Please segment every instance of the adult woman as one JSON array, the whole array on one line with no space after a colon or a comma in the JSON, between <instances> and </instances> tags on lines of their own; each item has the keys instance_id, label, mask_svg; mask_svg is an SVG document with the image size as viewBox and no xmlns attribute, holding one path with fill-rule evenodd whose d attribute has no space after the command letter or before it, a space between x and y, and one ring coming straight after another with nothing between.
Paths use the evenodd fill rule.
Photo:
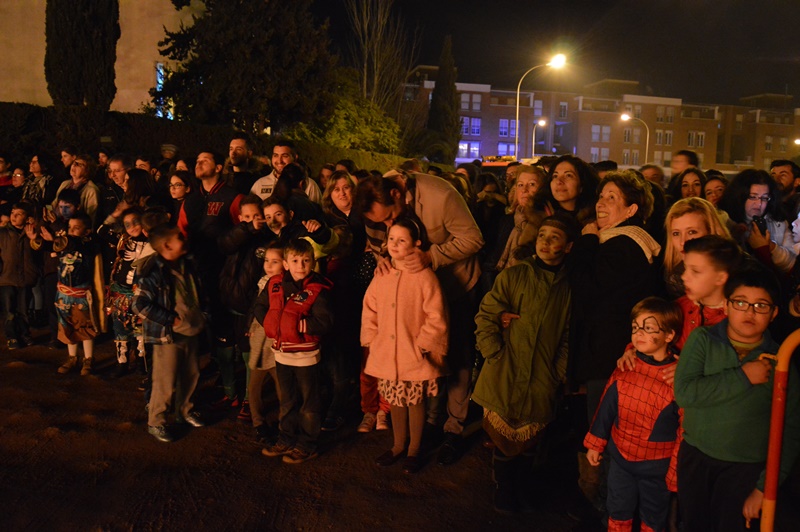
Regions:
<instances>
[{"instance_id":1,"label":"adult woman","mask_svg":"<svg viewBox=\"0 0 800 532\"><path fill-rule=\"evenodd\" d=\"M325 163L321 167L316 179L318 184L323 191L327 188L328 180L336 170L335 164L330 163Z\"/></svg>"},{"instance_id":2,"label":"adult woman","mask_svg":"<svg viewBox=\"0 0 800 532\"><path fill-rule=\"evenodd\" d=\"M683 198L692 197L702 197L707 177L703 171L695 167L690 167L685 169L671 179L667 189L667 195L671 198L673 202Z\"/></svg>"},{"instance_id":3,"label":"adult woman","mask_svg":"<svg viewBox=\"0 0 800 532\"><path fill-rule=\"evenodd\" d=\"M594 219L594 209L597 187L599 179L594 169L582 160L571 155L563 155L552 164L544 182L537 192L533 199L533 209L542 213L547 216L559 211L565 212L573 215L582 227Z\"/></svg>"},{"instance_id":4,"label":"adult woman","mask_svg":"<svg viewBox=\"0 0 800 532\"><path fill-rule=\"evenodd\" d=\"M780 204L781 195L776 183L765 170L747 169L736 175L724 193L719 205L737 225L733 236L742 246L756 253L768 253L776 267L785 272L789 271L795 262L796 254L793 248L792 232L787 223Z\"/></svg>"},{"instance_id":5,"label":"adult woman","mask_svg":"<svg viewBox=\"0 0 800 532\"><path fill-rule=\"evenodd\" d=\"M69 188L80 192L80 208L89 215L94 226L96 221L95 216L98 209L100 190L90 179L96 173L95 163L89 155L80 154L75 156L72 160L69 170L71 179L65 181L57 188L56 198L52 204L55 209L58 200L58 196L62 190Z\"/></svg>"},{"instance_id":6,"label":"adult woman","mask_svg":"<svg viewBox=\"0 0 800 532\"><path fill-rule=\"evenodd\" d=\"M355 179L346 171L336 170L329 178L322 197L322 207L326 224L338 234L339 245L324 261L325 273L333 282L332 297L338 332L333 339L331 352L326 352L325 363L333 382L333 393L327 413L322 425L322 430L337 430L344 421L344 407L350 392L349 383L359 372L357 353L361 353L359 338L363 297L366 285L362 286L357 282L356 269L366 249L366 237L362 219L353 211L353 201L356 185ZM362 371L362 408L366 419L370 413L370 431L374 423L378 409L377 388L364 390L363 385L365 376Z\"/></svg>"},{"instance_id":7,"label":"adult woman","mask_svg":"<svg viewBox=\"0 0 800 532\"><path fill-rule=\"evenodd\" d=\"M53 202L59 185L51 174L55 167L50 158L45 154L40 152L33 155L30 162L29 169L31 176L25 181L23 193L23 199L29 201L40 208Z\"/></svg>"},{"instance_id":8,"label":"adult woman","mask_svg":"<svg viewBox=\"0 0 800 532\"><path fill-rule=\"evenodd\" d=\"M691 197L679 200L670 208L665 221L667 236L663 263L665 284L668 294L675 298L683 296L685 292L681 278L684 270L683 265L683 247L686 241L711 234L731 238L730 234L724 223L711 203L700 198Z\"/></svg>"},{"instance_id":9,"label":"adult woman","mask_svg":"<svg viewBox=\"0 0 800 532\"><path fill-rule=\"evenodd\" d=\"M719 201L727 188L728 182L723 173L716 171L710 170L706 173L707 179L704 188L703 197L716 207L718 206Z\"/></svg>"},{"instance_id":10,"label":"adult woman","mask_svg":"<svg viewBox=\"0 0 800 532\"><path fill-rule=\"evenodd\" d=\"M500 242L505 244L501 255L496 265L498 271L515 264L515 254L518 248L523 244L522 235L526 233L526 227L532 223L536 223L538 231L539 221L538 217L533 216L533 200L545 179L545 174L540 168L521 164L517 169L517 177L513 185L513 197L509 215L513 220L513 227L506 238ZM533 254L532 249L528 256Z\"/></svg>"},{"instance_id":11,"label":"adult woman","mask_svg":"<svg viewBox=\"0 0 800 532\"><path fill-rule=\"evenodd\" d=\"M649 186L632 171L613 171L606 174L599 187L599 197L596 203L597 221L587 224L566 260L573 289L572 319L570 328L571 374L573 381L586 384L588 413L590 421L594 414L606 382L614 368L617 357L623 352L630 339L630 309L640 300L657 292L657 277L653 259L660 253L660 246L642 227L652 210L653 197Z\"/></svg>"}]
</instances>

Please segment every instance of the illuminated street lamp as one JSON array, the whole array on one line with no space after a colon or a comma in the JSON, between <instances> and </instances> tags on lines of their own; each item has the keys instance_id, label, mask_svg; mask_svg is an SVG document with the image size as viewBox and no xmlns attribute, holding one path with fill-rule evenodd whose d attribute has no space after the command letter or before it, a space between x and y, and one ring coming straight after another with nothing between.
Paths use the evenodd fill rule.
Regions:
<instances>
[{"instance_id":1,"label":"illuminated street lamp","mask_svg":"<svg viewBox=\"0 0 800 532\"><path fill-rule=\"evenodd\" d=\"M539 68L547 66L557 69L562 68L566 63L566 56L563 54L558 54L552 58L551 61L545 64L536 65L525 72L521 77L519 81L516 93L516 103L515 126L515 144L514 155L519 160L518 141L520 125L519 123L520 93L521 85L525 77L530 73Z\"/></svg>"},{"instance_id":2,"label":"illuminated street lamp","mask_svg":"<svg viewBox=\"0 0 800 532\"><path fill-rule=\"evenodd\" d=\"M644 164L647 164L647 160L649 149L649 141L650 133L648 125L644 121L639 118L633 117L627 114L622 114L620 119L624 121L635 120L641 123L645 126L646 130L646 144L644 160Z\"/></svg>"},{"instance_id":3,"label":"illuminated street lamp","mask_svg":"<svg viewBox=\"0 0 800 532\"><path fill-rule=\"evenodd\" d=\"M794 141L795 145L800 145L800 138L796 138Z\"/></svg>"},{"instance_id":4,"label":"illuminated street lamp","mask_svg":"<svg viewBox=\"0 0 800 532\"><path fill-rule=\"evenodd\" d=\"M536 156L535 155L536 136L535 134L537 126L541 126L544 127L547 123L546 119L541 119L534 123L532 135L532 157Z\"/></svg>"}]
</instances>

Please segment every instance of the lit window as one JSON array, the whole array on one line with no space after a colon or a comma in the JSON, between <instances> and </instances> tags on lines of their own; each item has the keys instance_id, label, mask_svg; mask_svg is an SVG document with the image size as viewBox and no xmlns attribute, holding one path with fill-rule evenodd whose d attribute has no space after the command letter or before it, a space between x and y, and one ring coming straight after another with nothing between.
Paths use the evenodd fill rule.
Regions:
<instances>
[{"instance_id":1,"label":"lit window","mask_svg":"<svg viewBox=\"0 0 800 532\"><path fill-rule=\"evenodd\" d=\"M705 140L705 132L697 132L696 135L696 146L699 148L704 148Z\"/></svg>"},{"instance_id":2,"label":"lit window","mask_svg":"<svg viewBox=\"0 0 800 532\"><path fill-rule=\"evenodd\" d=\"M469 149L469 153L471 158L479 158L480 156L480 142L471 142L470 145Z\"/></svg>"},{"instance_id":3,"label":"lit window","mask_svg":"<svg viewBox=\"0 0 800 532\"><path fill-rule=\"evenodd\" d=\"M509 131L509 120L507 119L500 119L499 121L498 136L503 137L508 137Z\"/></svg>"},{"instance_id":4,"label":"lit window","mask_svg":"<svg viewBox=\"0 0 800 532\"><path fill-rule=\"evenodd\" d=\"M591 159L591 163L595 163L599 161L599 148L595 147L591 147L590 149Z\"/></svg>"},{"instance_id":5,"label":"lit window","mask_svg":"<svg viewBox=\"0 0 800 532\"><path fill-rule=\"evenodd\" d=\"M470 134L474 136L480 136L481 132L481 119L479 118L472 118L471 121L471 127Z\"/></svg>"},{"instance_id":6,"label":"lit window","mask_svg":"<svg viewBox=\"0 0 800 532\"><path fill-rule=\"evenodd\" d=\"M641 128L633 128L633 143L636 144L640 144L641 142Z\"/></svg>"},{"instance_id":7,"label":"lit window","mask_svg":"<svg viewBox=\"0 0 800 532\"><path fill-rule=\"evenodd\" d=\"M669 146L673 145L672 144L673 135L673 131L668 129L665 133L664 141L664 145Z\"/></svg>"},{"instance_id":8,"label":"lit window","mask_svg":"<svg viewBox=\"0 0 800 532\"><path fill-rule=\"evenodd\" d=\"M631 141L631 128L625 128L623 132L623 142L626 143L630 143Z\"/></svg>"},{"instance_id":9,"label":"lit window","mask_svg":"<svg viewBox=\"0 0 800 532\"><path fill-rule=\"evenodd\" d=\"M625 149L623 150L622 159L622 164L625 165L629 165L630 163L630 151L629 149Z\"/></svg>"},{"instance_id":10,"label":"lit window","mask_svg":"<svg viewBox=\"0 0 800 532\"><path fill-rule=\"evenodd\" d=\"M663 141L663 130L657 129L655 133L655 145L661 145Z\"/></svg>"},{"instance_id":11,"label":"lit window","mask_svg":"<svg viewBox=\"0 0 800 532\"><path fill-rule=\"evenodd\" d=\"M470 95L466 93L462 93L461 96L461 109L464 110L469 110Z\"/></svg>"},{"instance_id":12,"label":"lit window","mask_svg":"<svg viewBox=\"0 0 800 532\"><path fill-rule=\"evenodd\" d=\"M469 117L463 117L462 115L461 120L461 132L462 136L470 134L469 133Z\"/></svg>"},{"instance_id":13,"label":"lit window","mask_svg":"<svg viewBox=\"0 0 800 532\"><path fill-rule=\"evenodd\" d=\"M687 146L690 147L694 147L695 145L695 132L693 131L689 131L687 137Z\"/></svg>"},{"instance_id":14,"label":"lit window","mask_svg":"<svg viewBox=\"0 0 800 532\"><path fill-rule=\"evenodd\" d=\"M468 157L469 153L469 144L468 142L460 141L458 147L458 157L460 158L464 158Z\"/></svg>"},{"instance_id":15,"label":"lit window","mask_svg":"<svg viewBox=\"0 0 800 532\"><path fill-rule=\"evenodd\" d=\"M600 156L601 160L607 160L611 157L610 156L609 148L601 148L600 152Z\"/></svg>"},{"instance_id":16,"label":"lit window","mask_svg":"<svg viewBox=\"0 0 800 532\"><path fill-rule=\"evenodd\" d=\"M591 128L591 141L594 142L598 142L600 141L600 137L601 127L600 125L592 125Z\"/></svg>"},{"instance_id":17,"label":"lit window","mask_svg":"<svg viewBox=\"0 0 800 532\"><path fill-rule=\"evenodd\" d=\"M517 121L515 120L510 120L510 130L509 135L512 136L516 136L516 127Z\"/></svg>"},{"instance_id":18,"label":"lit window","mask_svg":"<svg viewBox=\"0 0 800 532\"><path fill-rule=\"evenodd\" d=\"M535 100L534 103L534 116L537 117L542 116L543 112L543 101L541 100Z\"/></svg>"},{"instance_id":19,"label":"lit window","mask_svg":"<svg viewBox=\"0 0 800 532\"><path fill-rule=\"evenodd\" d=\"M637 166L639 166L639 150L632 150L632 165Z\"/></svg>"},{"instance_id":20,"label":"lit window","mask_svg":"<svg viewBox=\"0 0 800 532\"><path fill-rule=\"evenodd\" d=\"M601 138L602 142L610 142L611 127L609 126L602 126L602 136Z\"/></svg>"}]
</instances>

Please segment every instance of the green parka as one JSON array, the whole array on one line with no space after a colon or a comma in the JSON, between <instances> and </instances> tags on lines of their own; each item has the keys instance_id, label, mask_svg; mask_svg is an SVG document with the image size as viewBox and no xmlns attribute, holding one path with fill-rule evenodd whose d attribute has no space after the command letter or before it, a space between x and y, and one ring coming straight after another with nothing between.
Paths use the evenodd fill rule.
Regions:
<instances>
[{"instance_id":1,"label":"green parka","mask_svg":"<svg viewBox=\"0 0 800 532\"><path fill-rule=\"evenodd\" d=\"M554 418L557 401L557 392L566 375L568 343L568 329L571 293L563 267L556 272L548 271L534 256L502 271L497 278L491 291L484 296L475 319L477 326L477 347L486 359L472 396L475 402L505 418L546 424ZM520 315L507 329L503 329L500 316L504 311Z\"/></svg>"}]
</instances>

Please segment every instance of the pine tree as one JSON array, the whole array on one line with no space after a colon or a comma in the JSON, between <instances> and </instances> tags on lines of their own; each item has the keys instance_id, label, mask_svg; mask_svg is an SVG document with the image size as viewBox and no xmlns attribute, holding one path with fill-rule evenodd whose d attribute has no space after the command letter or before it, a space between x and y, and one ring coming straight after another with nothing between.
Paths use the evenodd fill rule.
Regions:
<instances>
[{"instance_id":1,"label":"pine tree","mask_svg":"<svg viewBox=\"0 0 800 532\"><path fill-rule=\"evenodd\" d=\"M274 133L295 122L307 122L326 117L333 107L334 98L330 88L334 59L328 51L327 26L315 27L310 10L311 0L293 0L289 2L241 0L205 0L205 12L194 18L193 24L165 34L166 38L160 43L162 55L179 64L169 74L161 91L151 90L156 107L169 102L174 105L176 117L211 124L233 124L244 131L257 132L270 125ZM172 0L178 10L187 0Z\"/></svg>"},{"instance_id":2,"label":"pine tree","mask_svg":"<svg viewBox=\"0 0 800 532\"><path fill-rule=\"evenodd\" d=\"M426 151L429 158L433 161L448 163L453 163L461 135L458 96L456 90L456 69L452 52L451 36L447 35L445 39L440 58L437 77L432 95L427 125L427 142Z\"/></svg>"}]
</instances>

